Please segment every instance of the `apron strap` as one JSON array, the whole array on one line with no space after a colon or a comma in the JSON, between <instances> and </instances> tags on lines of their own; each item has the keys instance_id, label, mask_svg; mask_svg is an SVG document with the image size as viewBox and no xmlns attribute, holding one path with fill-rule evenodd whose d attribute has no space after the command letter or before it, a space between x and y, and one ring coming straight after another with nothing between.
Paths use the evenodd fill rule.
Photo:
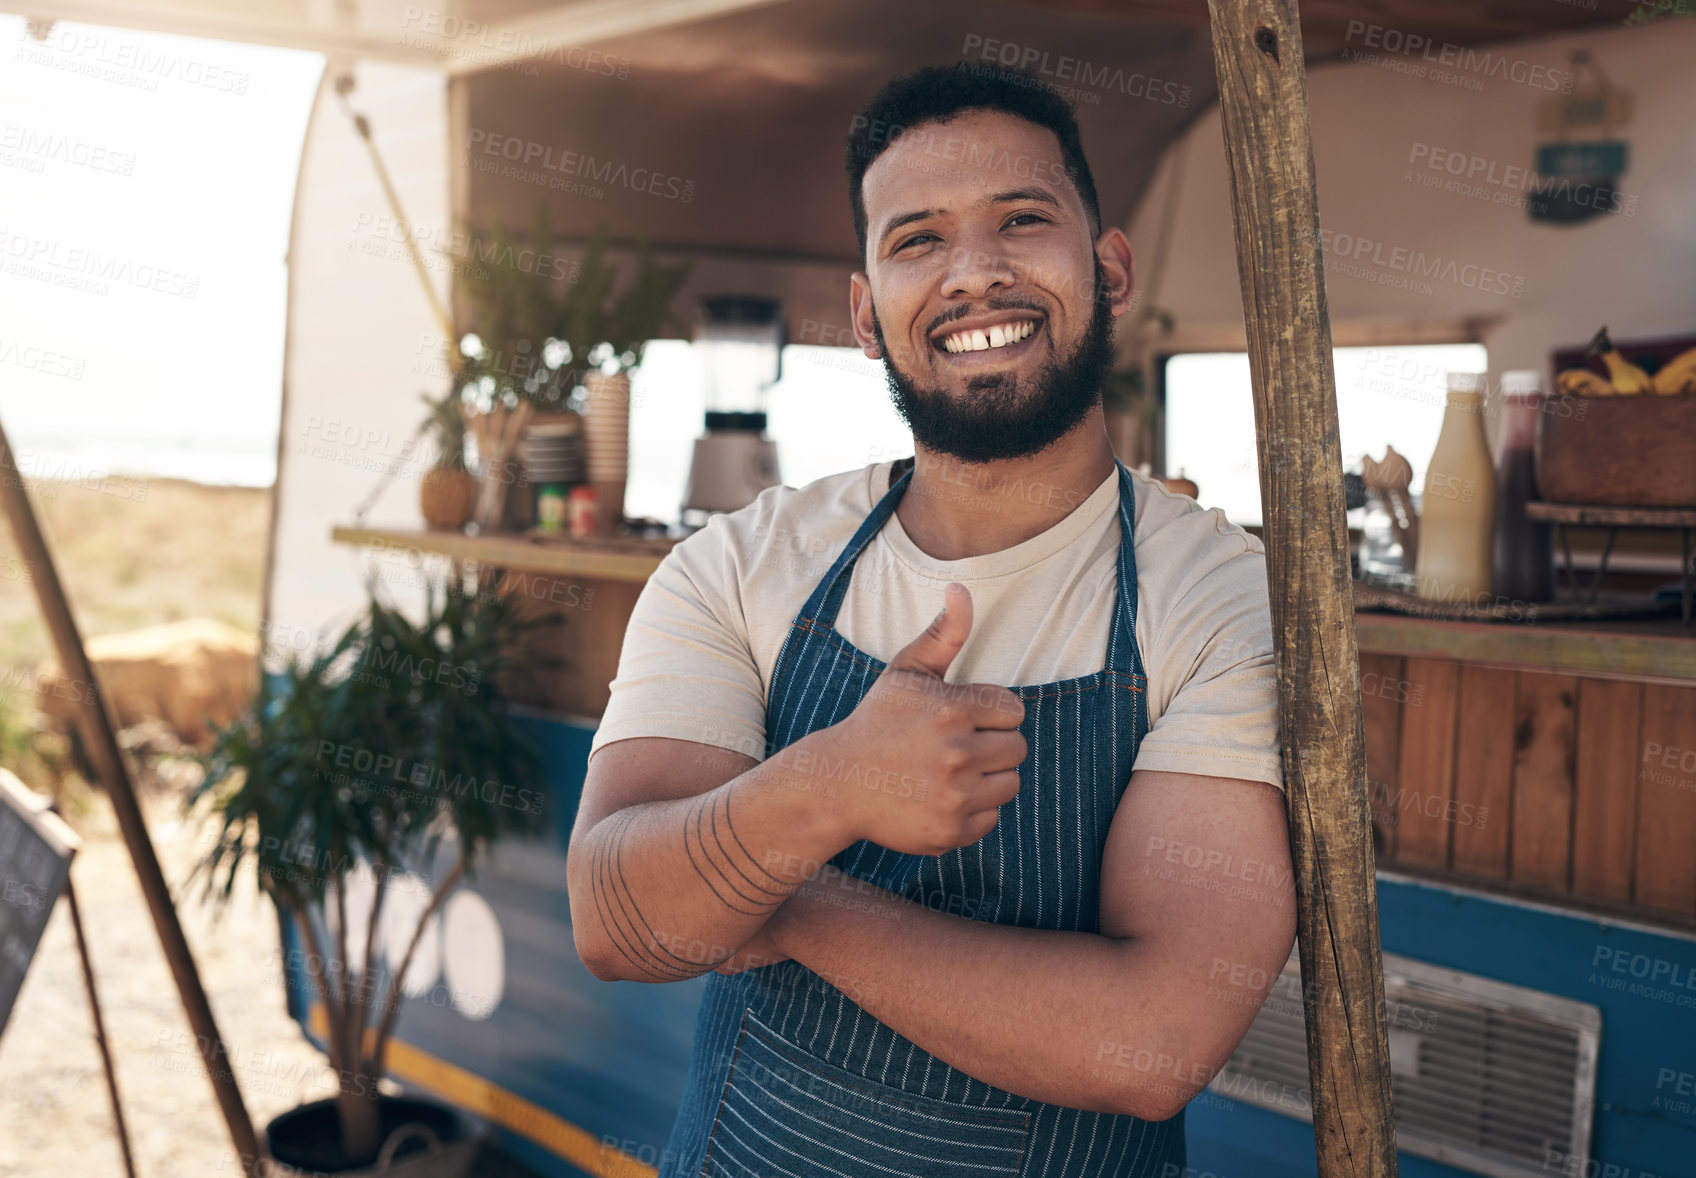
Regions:
<instances>
[{"instance_id":1,"label":"apron strap","mask_svg":"<svg viewBox=\"0 0 1696 1178\"><path fill-rule=\"evenodd\" d=\"M910 467L891 486L868 515L810 596L803 610L803 617L823 626L833 625L847 590L851 569L863 549L893 514L910 481L912 472Z\"/></svg>"},{"instance_id":2,"label":"apron strap","mask_svg":"<svg viewBox=\"0 0 1696 1178\"><path fill-rule=\"evenodd\" d=\"M1119 475L1120 491L1118 510L1121 527L1121 542L1118 555L1118 590L1110 632L1107 668L1110 672L1143 677L1144 671L1135 639L1135 628L1137 613L1137 571L1134 544L1135 493L1129 470L1116 456L1115 463Z\"/></svg>"}]
</instances>

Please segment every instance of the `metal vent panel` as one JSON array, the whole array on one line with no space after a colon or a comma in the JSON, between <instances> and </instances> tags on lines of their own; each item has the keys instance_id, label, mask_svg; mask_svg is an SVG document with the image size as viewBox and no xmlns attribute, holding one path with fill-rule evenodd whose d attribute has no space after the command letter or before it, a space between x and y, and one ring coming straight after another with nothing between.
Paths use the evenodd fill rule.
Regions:
<instances>
[{"instance_id":1,"label":"metal vent panel","mask_svg":"<svg viewBox=\"0 0 1696 1178\"><path fill-rule=\"evenodd\" d=\"M1385 995L1398 1149L1493 1178L1547 1178L1547 1159L1553 1154L1588 1160L1601 1021L1597 1006L1385 953ZM1299 960L1292 954L1246 1036L1208 1088L1220 1095L1311 1122L1312 1110Z\"/></svg>"}]
</instances>

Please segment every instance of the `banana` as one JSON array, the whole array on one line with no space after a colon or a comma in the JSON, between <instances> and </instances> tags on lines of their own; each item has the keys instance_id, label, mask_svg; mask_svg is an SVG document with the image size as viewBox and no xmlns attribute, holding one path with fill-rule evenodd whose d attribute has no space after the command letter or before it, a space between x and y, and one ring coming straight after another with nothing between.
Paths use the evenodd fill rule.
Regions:
<instances>
[{"instance_id":1,"label":"banana","mask_svg":"<svg viewBox=\"0 0 1696 1178\"><path fill-rule=\"evenodd\" d=\"M1605 325L1597 332L1588 349L1590 355L1599 355L1608 368L1614 390L1621 395L1640 395L1654 392L1654 385L1646 371L1628 361L1613 347Z\"/></svg>"},{"instance_id":2,"label":"banana","mask_svg":"<svg viewBox=\"0 0 1696 1178\"><path fill-rule=\"evenodd\" d=\"M1660 368L1652 379L1654 392L1661 395L1674 395L1696 393L1696 347L1677 355Z\"/></svg>"},{"instance_id":3,"label":"banana","mask_svg":"<svg viewBox=\"0 0 1696 1178\"><path fill-rule=\"evenodd\" d=\"M1563 396L1611 396L1617 394L1614 386L1590 370L1582 368L1566 369L1557 374L1556 381L1557 388Z\"/></svg>"}]
</instances>

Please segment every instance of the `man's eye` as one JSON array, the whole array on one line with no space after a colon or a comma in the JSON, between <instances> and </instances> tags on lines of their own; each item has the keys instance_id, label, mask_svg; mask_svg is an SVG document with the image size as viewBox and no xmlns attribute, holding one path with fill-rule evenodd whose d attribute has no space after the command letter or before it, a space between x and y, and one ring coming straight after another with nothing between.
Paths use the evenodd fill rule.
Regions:
<instances>
[{"instance_id":1,"label":"man's eye","mask_svg":"<svg viewBox=\"0 0 1696 1178\"><path fill-rule=\"evenodd\" d=\"M1047 223L1047 218L1041 216L1037 214L1028 212L1015 215L1007 224L1010 226L1023 222L1029 222L1043 224Z\"/></svg>"},{"instance_id":2,"label":"man's eye","mask_svg":"<svg viewBox=\"0 0 1696 1178\"><path fill-rule=\"evenodd\" d=\"M904 250L909 246L926 239L935 239L935 235L927 233L919 233L905 240L897 247L895 252L900 252Z\"/></svg>"}]
</instances>

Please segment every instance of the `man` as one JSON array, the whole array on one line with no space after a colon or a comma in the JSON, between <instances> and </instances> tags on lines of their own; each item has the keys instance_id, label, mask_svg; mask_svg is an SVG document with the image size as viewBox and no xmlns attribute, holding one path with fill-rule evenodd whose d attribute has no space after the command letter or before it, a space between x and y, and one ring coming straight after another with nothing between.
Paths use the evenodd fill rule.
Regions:
<instances>
[{"instance_id":1,"label":"man","mask_svg":"<svg viewBox=\"0 0 1696 1178\"><path fill-rule=\"evenodd\" d=\"M667 982L710 972L684 1097L660 1175L1173 1175L1185 1172L1182 1110L1234 1050L1292 947L1294 923L1263 550L1247 533L1117 463L1106 438L1100 392L1112 360L1112 322L1132 306L1132 254L1120 229L1103 227L1071 108L1027 74L964 67L928 69L887 84L852 126L846 162L865 268L850 279L852 326L868 357L882 358L916 455L765 493L678 544L645 586L631 619L609 705L595 737L568 863L575 945L601 978Z\"/></svg>"}]
</instances>

